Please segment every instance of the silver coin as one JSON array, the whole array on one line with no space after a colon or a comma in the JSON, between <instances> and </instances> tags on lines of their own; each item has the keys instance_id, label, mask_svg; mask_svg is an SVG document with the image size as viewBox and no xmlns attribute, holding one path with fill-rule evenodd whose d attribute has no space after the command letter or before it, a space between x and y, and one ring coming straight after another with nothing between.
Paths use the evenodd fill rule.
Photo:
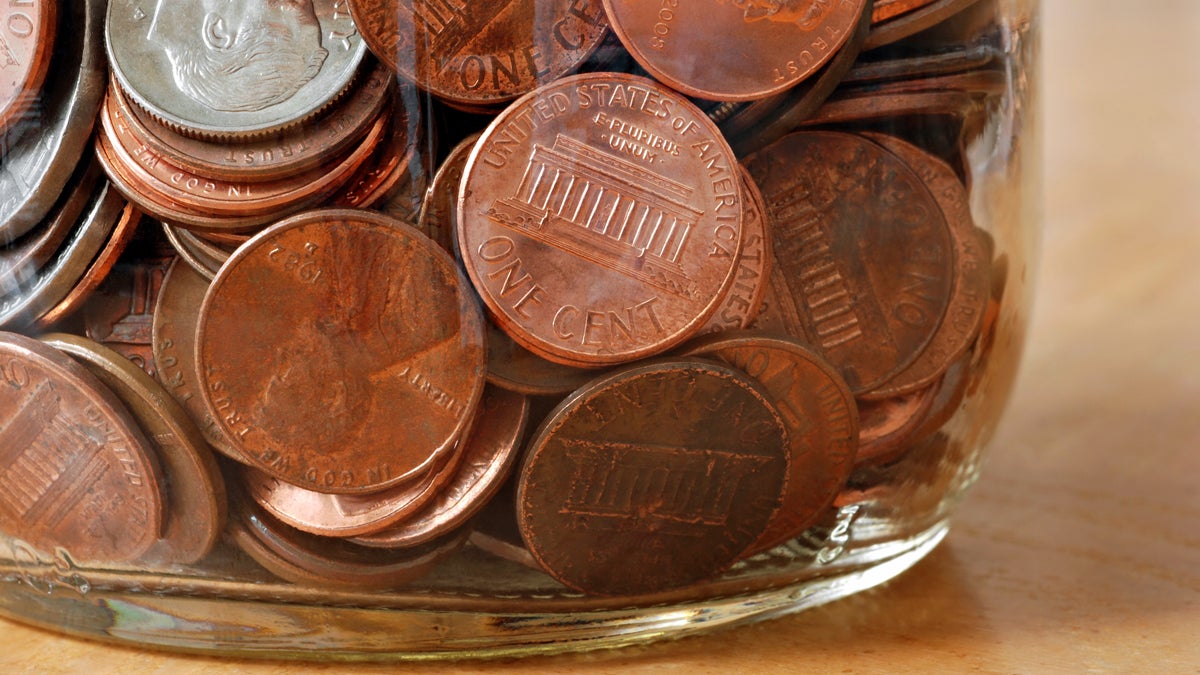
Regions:
<instances>
[{"instance_id":1,"label":"silver coin","mask_svg":"<svg viewBox=\"0 0 1200 675\"><path fill-rule=\"evenodd\" d=\"M124 92L136 103L180 132L212 137L256 136L284 129L312 116L348 88L367 50L342 0L111 0L105 37L112 70Z\"/></svg>"},{"instance_id":2,"label":"silver coin","mask_svg":"<svg viewBox=\"0 0 1200 675\"><path fill-rule=\"evenodd\" d=\"M106 73L102 45L103 0L85 0L60 4L58 40L43 93L43 114L32 118L36 125L0 149L0 245L7 245L39 224L52 209L87 147L105 89Z\"/></svg>"}]
</instances>

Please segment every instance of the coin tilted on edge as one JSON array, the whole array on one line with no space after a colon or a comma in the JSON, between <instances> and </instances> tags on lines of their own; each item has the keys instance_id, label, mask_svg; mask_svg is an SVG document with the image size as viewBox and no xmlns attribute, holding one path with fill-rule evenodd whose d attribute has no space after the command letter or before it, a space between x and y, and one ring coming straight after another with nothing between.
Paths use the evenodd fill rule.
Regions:
<instances>
[{"instance_id":1,"label":"coin tilted on edge","mask_svg":"<svg viewBox=\"0 0 1200 675\"><path fill-rule=\"evenodd\" d=\"M610 595L643 593L679 587L716 575L732 564L762 533L777 512L788 475L787 431L779 413L761 387L739 371L716 362L659 360L640 364L598 379L561 402L533 436L520 471L518 489L518 523L529 550L550 575L578 591Z\"/></svg>"},{"instance_id":2,"label":"coin tilted on edge","mask_svg":"<svg viewBox=\"0 0 1200 675\"><path fill-rule=\"evenodd\" d=\"M77 561L128 562L140 557L159 539L165 509L162 474L145 438L117 399L98 380L68 356L36 340L11 333L0 333L0 481L0 530L48 553L62 547Z\"/></svg>"},{"instance_id":3,"label":"coin tilted on edge","mask_svg":"<svg viewBox=\"0 0 1200 675\"><path fill-rule=\"evenodd\" d=\"M742 101L763 98L796 85L824 65L849 38L866 4L864 0L796 0L769 2L737 0L668 0L660 3L631 0L603 0L615 33L637 61L659 80L684 93L709 100Z\"/></svg>"},{"instance_id":4,"label":"coin tilted on edge","mask_svg":"<svg viewBox=\"0 0 1200 675\"><path fill-rule=\"evenodd\" d=\"M457 233L465 268L498 324L521 345L540 356L569 365L603 366L661 353L699 331L733 282L740 252L744 202L736 159L714 124L689 101L649 79L619 74L586 74L561 79L516 101L492 122L469 156L459 197Z\"/></svg>"},{"instance_id":5,"label":"coin tilted on edge","mask_svg":"<svg viewBox=\"0 0 1200 675\"><path fill-rule=\"evenodd\" d=\"M266 473L300 487L334 493L370 492L395 485L424 472L453 447L472 417L483 390L486 358L482 311L466 280L449 255L415 228L377 213L332 209L303 213L270 226L238 248L215 277L205 297L197 330L196 358L200 390L213 417L241 456Z\"/></svg>"}]
</instances>

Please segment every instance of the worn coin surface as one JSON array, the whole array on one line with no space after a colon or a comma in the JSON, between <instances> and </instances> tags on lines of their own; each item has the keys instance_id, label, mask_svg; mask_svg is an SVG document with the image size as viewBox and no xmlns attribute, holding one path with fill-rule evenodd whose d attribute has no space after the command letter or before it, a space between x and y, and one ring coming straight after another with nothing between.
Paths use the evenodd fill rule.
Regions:
<instances>
[{"instance_id":1,"label":"worn coin surface","mask_svg":"<svg viewBox=\"0 0 1200 675\"><path fill-rule=\"evenodd\" d=\"M269 227L239 248L216 276L205 297L197 332L196 360L201 392L212 415L242 456L272 476L306 488L337 493L367 492L383 489L422 474L454 446L472 416L484 385L485 353L482 312L464 277L448 254L412 227L379 214L348 209L305 212Z\"/></svg>"},{"instance_id":2,"label":"worn coin surface","mask_svg":"<svg viewBox=\"0 0 1200 675\"><path fill-rule=\"evenodd\" d=\"M847 40L864 9L866 0L701 0L648 2L636 0L603 0L615 33L640 64L660 81L684 93L706 99L724 101L742 101L766 97L798 84L828 61Z\"/></svg>"},{"instance_id":3,"label":"worn coin surface","mask_svg":"<svg viewBox=\"0 0 1200 675\"><path fill-rule=\"evenodd\" d=\"M394 548L414 546L426 542L461 526L483 507L508 477L518 453L518 444L523 437L529 410L528 400L525 396L494 387L486 389L480 407L479 418L466 438L462 459L450 479L425 506L396 525L375 533L354 538L355 542L369 546Z\"/></svg>"},{"instance_id":4,"label":"worn coin surface","mask_svg":"<svg viewBox=\"0 0 1200 675\"><path fill-rule=\"evenodd\" d=\"M988 241L974 225L966 189L948 164L906 141L882 134L866 134L870 138L901 159L924 180L950 227L954 248L955 272L954 283L945 317L928 345L914 362L883 385L868 394L874 398L890 397L920 390L935 381L950 365L966 351L979 332L990 291L990 268L991 252Z\"/></svg>"},{"instance_id":5,"label":"worn coin surface","mask_svg":"<svg viewBox=\"0 0 1200 675\"><path fill-rule=\"evenodd\" d=\"M260 136L292 126L313 116L348 87L367 51L342 0L300 0L241 3L213 3L200 0L111 0L105 25L107 49L113 75L130 98L167 124L183 132L215 137Z\"/></svg>"},{"instance_id":6,"label":"worn coin surface","mask_svg":"<svg viewBox=\"0 0 1200 675\"><path fill-rule=\"evenodd\" d=\"M92 562L129 562L144 554L159 538L165 508L161 470L146 440L115 397L97 379L69 357L36 340L11 333L0 333L0 484L0 530L48 553L62 547L74 560Z\"/></svg>"},{"instance_id":7,"label":"worn coin surface","mask_svg":"<svg viewBox=\"0 0 1200 675\"><path fill-rule=\"evenodd\" d=\"M448 102L475 107L506 102L566 73L586 59L604 38L608 24L600 0L498 0L487 2L464 0L349 0L349 8L364 39L376 55L403 76Z\"/></svg>"},{"instance_id":8,"label":"worn coin surface","mask_svg":"<svg viewBox=\"0 0 1200 675\"><path fill-rule=\"evenodd\" d=\"M930 341L946 312L954 282L954 250L947 220L922 179L896 157L865 137L838 132L795 132L746 159L746 166L762 190L772 222L775 260L766 303L755 325L766 330L781 330L807 341L839 370L855 395L878 387L913 362Z\"/></svg>"},{"instance_id":9,"label":"worn coin surface","mask_svg":"<svg viewBox=\"0 0 1200 675\"><path fill-rule=\"evenodd\" d=\"M58 0L12 0L0 10L0 46L2 53L0 60L0 129L7 129L12 122L21 118L36 102L51 59L57 26Z\"/></svg>"},{"instance_id":10,"label":"worn coin surface","mask_svg":"<svg viewBox=\"0 0 1200 675\"><path fill-rule=\"evenodd\" d=\"M584 74L561 79L520 99L494 120L471 152L460 192L457 231L465 268L498 324L521 345L540 356L571 365L599 367L663 352L697 332L733 283L740 251L744 203L734 155L710 120L689 101L648 79L622 74Z\"/></svg>"},{"instance_id":11,"label":"worn coin surface","mask_svg":"<svg viewBox=\"0 0 1200 675\"><path fill-rule=\"evenodd\" d=\"M168 508L160 539L139 559L153 564L186 564L198 561L212 549L223 530L227 502L223 478L212 454L196 426L182 409L155 380L123 356L94 341L78 336L56 333L42 336L40 340L76 359L103 383L124 404L145 434L163 469Z\"/></svg>"},{"instance_id":12,"label":"worn coin surface","mask_svg":"<svg viewBox=\"0 0 1200 675\"><path fill-rule=\"evenodd\" d=\"M731 333L706 337L686 346L687 355L710 357L739 369L761 384L773 405L778 409L787 429L789 461L789 473L778 513L758 540L747 549L747 554L768 550L800 534L818 519L844 485L853 467L859 443L859 417L853 396L839 374L817 354L792 338L753 333Z\"/></svg>"},{"instance_id":13,"label":"worn coin surface","mask_svg":"<svg viewBox=\"0 0 1200 675\"><path fill-rule=\"evenodd\" d=\"M600 594L629 594L674 588L714 576L732 564L764 531L777 512L789 474L786 426L771 397L747 376L726 365L705 361L659 361L640 364L600 378L571 396L556 408L532 437L518 478L518 523L529 550L551 576L579 591Z\"/></svg>"}]
</instances>

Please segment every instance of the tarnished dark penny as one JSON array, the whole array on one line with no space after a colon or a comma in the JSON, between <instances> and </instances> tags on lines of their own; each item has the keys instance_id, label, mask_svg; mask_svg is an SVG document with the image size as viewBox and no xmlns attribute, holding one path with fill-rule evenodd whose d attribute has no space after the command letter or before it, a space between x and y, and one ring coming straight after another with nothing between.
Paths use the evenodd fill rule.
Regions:
<instances>
[{"instance_id":1,"label":"tarnished dark penny","mask_svg":"<svg viewBox=\"0 0 1200 675\"><path fill-rule=\"evenodd\" d=\"M81 309L84 303L106 278L134 235L143 215L131 204L125 204L112 227L107 241L81 276L61 300L31 323L30 331L43 331Z\"/></svg>"},{"instance_id":2,"label":"tarnished dark penny","mask_svg":"<svg viewBox=\"0 0 1200 675\"><path fill-rule=\"evenodd\" d=\"M96 562L127 562L142 556L159 538L165 509L161 471L145 439L115 396L89 373L69 357L33 339L10 333L0 333L0 484L0 530L48 553L62 547L74 560Z\"/></svg>"},{"instance_id":3,"label":"tarnished dark penny","mask_svg":"<svg viewBox=\"0 0 1200 675\"><path fill-rule=\"evenodd\" d=\"M449 482L442 486L433 500L398 524L378 532L354 538L354 542L369 546L396 548L413 546L426 542L460 527L486 504L508 477L518 452L518 443L523 438L529 410L528 399L524 396L497 388L487 388L480 405L479 417L465 443L461 460Z\"/></svg>"},{"instance_id":4,"label":"tarnished dark penny","mask_svg":"<svg viewBox=\"0 0 1200 675\"><path fill-rule=\"evenodd\" d=\"M884 398L917 391L931 384L957 359L966 352L978 334L989 295L991 249L974 224L966 189L949 165L919 148L895 137L878 134L865 134L898 157L923 179L937 202L949 226L954 246L955 272L954 284L945 317L928 345L913 363L883 385L868 393L871 398Z\"/></svg>"},{"instance_id":5,"label":"tarnished dark penny","mask_svg":"<svg viewBox=\"0 0 1200 675\"><path fill-rule=\"evenodd\" d=\"M212 453L197 428L179 405L147 374L121 355L87 338L64 334L49 334L41 337L42 341L76 359L103 383L126 407L147 437L164 472L168 508L160 540L140 557L140 561L158 564L186 564L198 561L212 549L223 530L227 501L223 479Z\"/></svg>"},{"instance_id":6,"label":"tarnished dark penny","mask_svg":"<svg viewBox=\"0 0 1200 675\"><path fill-rule=\"evenodd\" d=\"M379 214L364 211L326 210L304 213L272 225L240 247L220 271L206 294L197 331L196 357L201 390L211 413L239 452L256 467L288 483L332 493L368 492L393 486L422 474L452 449L471 418L484 386L485 354L482 312L464 277L448 254L414 228Z\"/></svg>"},{"instance_id":7,"label":"tarnished dark penny","mask_svg":"<svg viewBox=\"0 0 1200 675\"><path fill-rule=\"evenodd\" d=\"M783 2L732 0L705 0L646 2L635 0L603 0L615 33L638 62L660 81L684 93L709 100L740 101L762 98L787 89L807 78L833 56L849 36L865 7L865 0L794 0Z\"/></svg>"},{"instance_id":8,"label":"tarnished dark penny","mask_svg":"<svg viewBox=\"0 0 1200 675\"><path fill-rule=\"evenodd\" d=\"M285 482L248 467L242 474L246 493L275 518L297 529L322 536L347 537L377 532L407 518L424 507L451 478L457 470L464 449L461 443L423 474L383 490L360 494L333 494L314 491Z\"/></svg>"},{"instance_id":9,"label":"tarnished dark penny","mask_svg":"<svg viewBox=\"0 0 1200 675\"><path fill-rule=\"evenodd\" d=\"M748 158L745 164L763 192L773 228L774 264L767 299L755 325L766 330L782 331L806 340L840 371L854 394L874 389L910 365L930 341L946 311L954 281L954 251L948 224L922 180L894 155L861 136L837 132L795 132Z\"/></svg>"},{"instance_id":10,"label":"tarnished dark penny","mask_svg":"<svg viewBox=\"0 0 1200 675\"><path fill-rule=\"evenodd\" d=\"M600 0L498 0L484 3L461 0L348 0L349 8L362 37L374 53L399 73L448 102L474 107L492 105L510 100L570 71L589 56L605 35L608 23Z\"/></svg>"},{"instance_id":11,"label":"tarnished dark penny","mask_svg":"<svg viewBox=\"0 0 1200 675\"><path fill-rule=\"evenodd\" d=\"M272 180L319 166L327 162L329 157L342 154L363 137L388 100L391 76L384 66L376 66L368 71L349 93L323 114L305 125L261 138L246 139L234 142L195 138L177 132L137 106L129 105L116 81L110 83L109 92L129 114L126 119L134 128L134 136L168 161L199 175L226 179L236 177L247 180Z\"/></svg>"},{"instance_id":12,"label":"tarnished dark penny","mask_svg":"<svg viewBox=\"0 0 1200 675\"><path fill-rule=\"evenodd\" d=\"M742 232L742 251L737 266L734 283L726 293L718 309L701 330L702 333L739 329L748 327L756 316L766 291L772 262L771 243L765 205L760 191L746 170L739 165L746 207L744 213Z\"/></svg>"},{"instance_id":13,"label":"tarnished dark penny","mask_svg":"<svg viewBox=\"0 0 1200 675\"><path fill-rule=\"evenodd\" d=\"M34 227L45 218L59 198L86 149L104 91L105 67L102 29L105 4L103 0L78 0L59 4L59 25L65 27L56 36L50 70L61 75L47 78L42 94L42 114L27 123L35 126L5 149L4 160L0 165L0 243L7 244Z\"/></svg>"},{"instance_id":14,"label":"tarnished dark penny","mask_svg":"<svg viewBox=\"0 0 1200 675\"><path fill-rule=\"evenodd\" d=\"M616 74L586 74L561 79L515 102L490 125L471 153L460 193L458 232L464 265L497 323L521 345L540 356L569 365L599 367L659 353L695 334L712 313L733 281L740 252L743 204L736 160L716 128L696 107L675 93L645 78Z\"/></svg>"},{"instance_id":15,"label":"tarnished dark penny","mask_svg":"<svg viewBox=\"0 0 1200 675\"><path fill-rule=\"evenodd\" d=\"M453 532L445 537L415 548L400 551L375 549L358 545L343 539L321 537L290 528L276 521L245 497L233 501L236 512L230 519L229 535L235 544L271 573L286 580L319 588L372 589L378 590L401 587L427 574L440 562L457 551L466 542L466 531Z\"/></svg>"},{"instance_id":16,"label":"tarnished dark penny","mask_svg":"<svg viewBox=\"0 0 1200 675\"><path fill-rule=\"evenodd\" d=\"M3 48L3 56L0 62L0 130L8 128L13 120L18 120L33 107L40 96L40 89L49 67L57 28L58 0L11 0L0 12L0 44Z\"/></svg>"},{"instance_id":17,"label":"tarnished dark penny","mask_svg":"<svg viewBox=\"0 0 1200 675\"><path fill-rule=\"evenodd\" d=\"M564 400L532 437L520 472L517 498L519 527L529 550L550 575L578 591L608 595L642 593L679 587L720 574L761 535L778 510L789 472L786 425L767 394L745 375L728 366L709 361L651 361L600 378Z\"/></svg>"},{"instance_id":18,"label":"tarnished dark penny","mask_svg":"<svg viewBox=\"0 0 1200 675\"><path fill-rule=\"evenodd\" d=\"M470 135L458 143L442 162L433 178L425 195L417 220L418 228L449 252L457 254L454 242L454 231L458 216L457 207L458 196L468 158L481 133L475 133Z\"/></svg>"},{"instance_id":19,"label":"tarnished dark penny","mask_svg":"<svg viewBox=\"0 0 1200 675\"><path fill-rule=\"evenodd\" d=\"M85 212L54 258L41 269L38 277L18 292L0 298L0 327L26 327L55 306L66 296L86 271L98 252L104 247L126 204L125 199L102 180Z\"/></svg>"},{"instance_id":20,"label":"tarnished dark penny","mask_svg":"<svg viewBox=\"0 0 1200 675\"><path fill-rule=\"evenodd\" d=\"M732 333L711 336L686 346L687 355L713 358L739 369L761 384L770 401L779 412L787 430L788 476L779 511L759 538L746 550L747 555L767 550L797 536L816 521L842 488L854 465L859 442L859 417L853 396L838 373L812 350L792 338L751 333Z\"/></svg>"},{"instance_id":21,"label":"tarnished dark penny","mask_svg":"<svg viewBox=\"0 0 1200 675\"><path fill-rule=\"evenodd\" d=\"M0 295L20 294L25 287L38 277L43 267L52 259L75 226L79 218L95 193L102 174L98 164L93 161L85 161L77 171L77 175L67 186L58 203L44 221L21 237L0 249Z\"/></svg>"},{"instance_id":22,"label":"tarnished dark penny","mask_svg":"<svg viewBox=\"0 0 1200 675\"><path fill-rule=\"evenodd\" d=\"M195 340L201 305L209 283L185 263L176 259L163 278L152 316L152 345L157 377L167 391L185 410L198 427L209 445L228 457L246 463L240 452L236 450L207 407L200 393L195 358Z\"/></svg>"},{"instance_id":23,"label":"tarnished dark penny","mask_svg":"<svg viewBox=\"0 0 1200 675\"><path fill-rule=\"evenodd\" d=\"M148 3L141 0L110 0L104 26L110 68L128 96L167 124L197 135L222 138L266 136L310 119L347 89L367 51L342 0L291 0L284 2L212 3L199 0Z\"/></svg>"}]
</instances>

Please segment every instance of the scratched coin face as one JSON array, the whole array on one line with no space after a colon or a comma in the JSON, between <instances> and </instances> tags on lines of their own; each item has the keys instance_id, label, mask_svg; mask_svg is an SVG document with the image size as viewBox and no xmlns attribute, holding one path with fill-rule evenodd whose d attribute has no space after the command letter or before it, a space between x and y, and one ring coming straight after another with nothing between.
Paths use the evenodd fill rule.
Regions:
<instances>
[{"instance_id":1,"label":"scratched coin face","mask_svg":"<svg viewBox=\"0 0 1200 675\"><path fill-rule=\"evenodd\" d=\"M210 136L260 135L292 126L312 116L346 88L352 80L366 50L341 0L274 0L215 2L208 0L114 0L108 6L106 43L113 74L127 94L159 119L179 129Z\"/></svg>"},{"instance_id":2,"label":"scratched coin face","mask_svg":"<svg viewBox=\"0 0 1200 675\"><path fill-rule=\"evenodd\" d=\"M788 89L817 71L846 42L865 6L864 0L664 0L655 3L636 0L604 0L614 31L637 61L657 78L684 93L711 100L738 101L757 99Z\"/></svg>"},{"instance_id":3,"label":"scratched coin face","mask_svg":"<svg viewBox=\"0 0 1200 675\"><path fill-rule=\"evenodd\" d=\"M746 165L762 191L773 226L774 264L764 309L756 320L755 327L786 332L812 345L839 370L855 395L878 386L912 363L929 343L946 312L954 282L954 250L946 218L923 181L905 163L876 144L860 136L835 132L796 132L747 158Z\"/></svg>"},{"instance_id":4,"label":"scratched coin face","mask_svg":"<svg viewBox=\"0 0 1200 675\"><path fill-rule=\"evenodd\" d=\"M217 274L204 299L197 334L196 354L199 388L212 415L240 455L270 475L307 489L336 493L368 492L394 485L420 474L452 448L474 412L484 384L485 354L482 311L451 257L414 228L379 214L348 209L307 212L271 226L239 248Z\"/></svg>"},{"instance_id":5,"label":"scratched coin face","mask_svg":"<svg viewBox=\"0 0 1200 675\"><path fill-rule=\"evenodd\" d=\"M158 539L164 516L162 474L146 440L114 395L68 356L35 340L10 333L0 333L0 484L0 530L48 553L60 546L79 561L126 562L141 556Z\"/></svg>"},{"instance_id":6,"label":"scratched coin face","mask_svg":"<svg viewBox=\"0 0 1200 675\"><path fill-rule=\"evenodd\" d=\"M608 23L600 0L493 0L486 2L467 0L350 0L349 9L368 46L385 63L426 90L453 104L475 107L508 101L534 89L539 83L555 79L579 65L597 48L607 31Z\"/></svg>"},{"instance_id":7,"label":"scratched coin face","mask_svg":"<svg viewBox=\"0 0 1200 675\"><path fill-rule=\"evenodd\" d=\"M787 435L781 415L758 385L733 368L709 361L657 361L635 366L593 382L560 404L532 438L518 479L518 522L527 547L547 572L563 583L583 592L612 595L650 592L683 586L721 573L759 536L777 511L788 470Z\"/></svg>"},{"instance_id":8,"label":"scratched coin face","mask_svg":"<svg viewBox=\"0 0 1200 675\"><path fill-rule=\"evenodd\" d=\"M519 343L540 356L569 365L604 366L663 352L698 331L731 285L741 251L743 202L737 163L716 127L690 102L648 79L618 74L585 74L562 79L515 102L490 125L470 155L460 192L457 231L465 268L499 325Z\"/></svg>"}]
</instances>

